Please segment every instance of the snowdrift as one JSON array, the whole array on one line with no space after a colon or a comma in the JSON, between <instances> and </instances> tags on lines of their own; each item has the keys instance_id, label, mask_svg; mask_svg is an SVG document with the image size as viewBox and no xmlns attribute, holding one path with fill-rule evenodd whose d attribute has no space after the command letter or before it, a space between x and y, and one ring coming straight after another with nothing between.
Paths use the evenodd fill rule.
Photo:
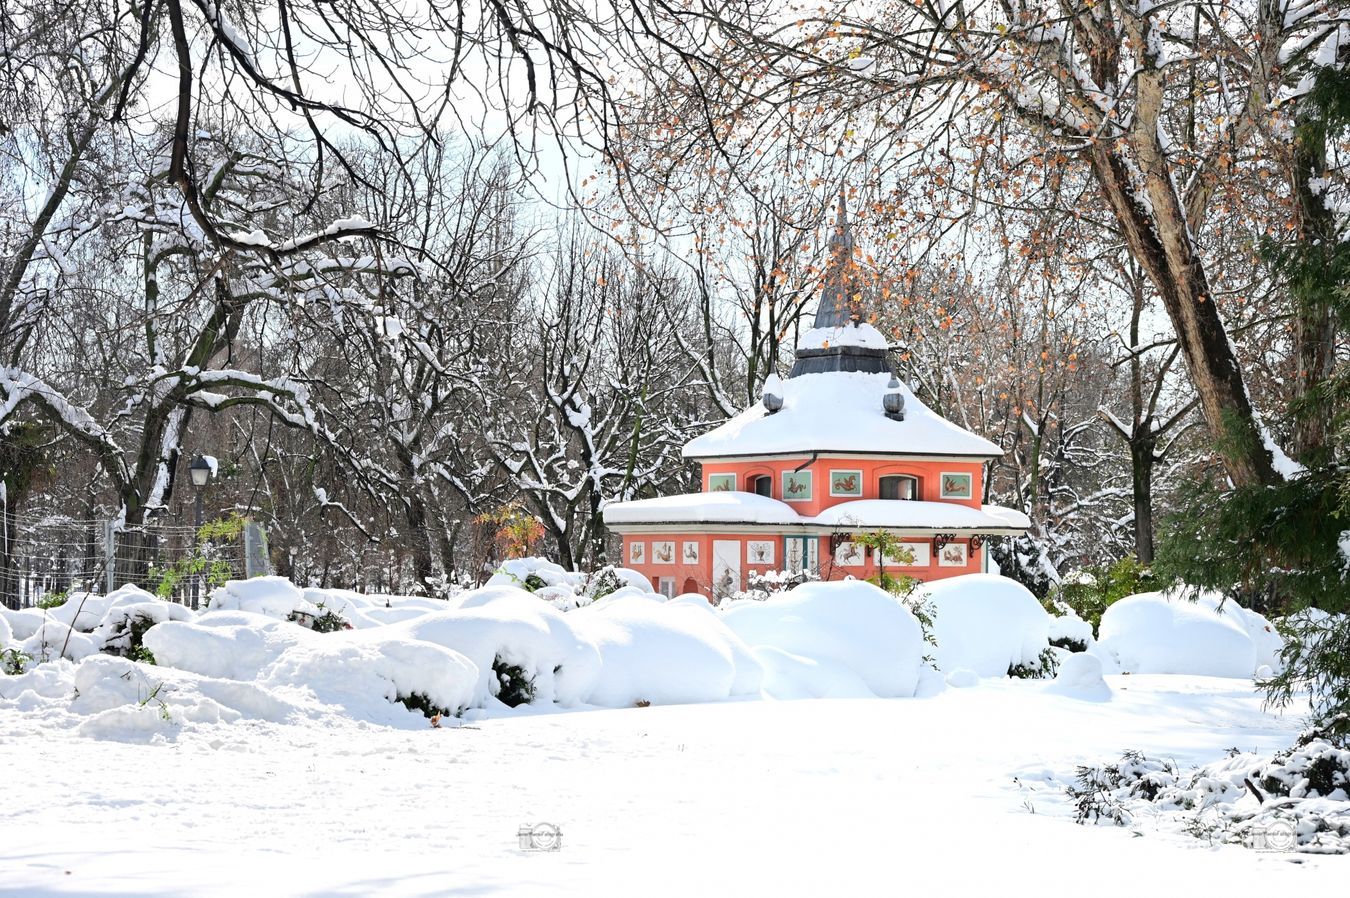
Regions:
<instances>
[{"instance_id":1,"label":"snowdrift","mask_svg":"<svg viewBox=\"0 0 1350 898\"><path fill-rule=\"evenodd\" d=\"M947 686L966 688L1018 666L1038 667L1049 650L1061 659L1060 675L1044 689L1078 699L1109 699L1101 669L1248 677L1277 658L1279 638L1264 618L1208 595L1195 604L1161 594L1135 596L1115 604L1103 618L1100 642L1083 655L1048 649L1050 636L1091 639L1073 619L1052 619L1021 585L998 576L969 575L927 585L920 595L934 610L934 648L906 603L870 584L856 580L806 584L761 601L741 600L716 608L696 594L666 600L639 577L615 568L587 578L529 558L484 586L444 600L298 588L280 577L230 582L212 592L205 612L193 612L130 587L102 596L81 594L59 608L0 613L0 646L23 671L0 679L0 707L33 712L58 706L79 719L72 725L91 736L121 739L171 739L181 728L253 720L276 722L356 719L385 726L424 727L428 716L494 716L546 708L608 707L718 701L734 698L910 697ZM941 675L924 662L929 652L937 658Z\"/></svg>"},{"instance_id":2,"label":"snowdrift","mask_svg":"<svg viewBox=\"0 0 1350 898\"><path fill-rule=\"evenodd\" d=\"M980 677L1003 677L1015 666L1039 667L1041 654L1048 649L1051 619L1034 595L1016 581L993 574L972 574L950 578L922 586L934 611L935 660L942 671L970 670Z\"/></svg>"},{"instance_id":3,"label":"snowdrift","mask_svg":"<svg viewBox=\"0 0 1350 898\"><path fill-rule=\"evenodd\" d=\"M1180 593L1150 592L1126 597L1108 607L1101 619L1098 644L1094 651L1126 673L1180 674L1251 678L1262 665L1277 671L1282 641L1272 625L1261 615L1215 593L1202 591L1193 599Z\"/></svg>"},{"instance_id":4,"label":"snowdrift","mask_svg":"<svg viewBox=\"0 0 1350 898\"><path fill-rule=\"evenodd\" d=\"M731 630L756 651L756 656L766 669L765 693L778 698L870 695L885 697L913 696L917 690L925 649L921 627L911 613L894 597L874 585L860 581L808 583L763 601L733 602L721 616Z\"/></svg>"}]
</instances>

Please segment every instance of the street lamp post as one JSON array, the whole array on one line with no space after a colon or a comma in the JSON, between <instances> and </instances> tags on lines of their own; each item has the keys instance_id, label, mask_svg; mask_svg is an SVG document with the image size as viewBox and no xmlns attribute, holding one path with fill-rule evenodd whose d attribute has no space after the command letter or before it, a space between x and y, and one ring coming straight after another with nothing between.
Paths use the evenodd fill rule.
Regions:
<instances>
[{"instance_id":1,"label":"street lamp post","mask_svg":"<svg viewBox=\"0 0 1350 898\"><path fill-rule=\"evenodd\" d=\"M198 455L191 464L189 471L195 494L195 509L192 548L195 552L198 546L199 532L204 523L204 509L203 505L205 489L215 470L214 459ZM198 611L200 602L201 576L199 571L193 577L191 608Z\"/></svg>"}]
</instances>

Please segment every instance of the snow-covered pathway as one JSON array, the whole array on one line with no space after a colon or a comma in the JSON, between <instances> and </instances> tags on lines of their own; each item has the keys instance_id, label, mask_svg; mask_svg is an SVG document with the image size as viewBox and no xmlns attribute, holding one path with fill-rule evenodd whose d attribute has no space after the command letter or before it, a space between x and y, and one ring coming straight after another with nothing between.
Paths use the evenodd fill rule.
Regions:
<instances>
[{"instance_id":1,"label":"snow-covered pathway","mask_svg":"<svg viewBox=\"0 0 1350 898\"><path fill-rule=\"evenodd\" d=\"M1180 767L1215 760L1230 746L1267 752L1290 744L1299 720L1263 712L1249 682L1176 676L1111 677L1112 701L1095 703L1047 694L1039 682L991 680L929 699L758 701L550 714L486 720L462 728L408 732L354 723L332 729L246 722L186 732L176 743L146 746L81 739L49 715L0 712L0 763L6 771L0 845L0 893L32 895L613 895L1052 894L1081 886L1098 895L1175 894L1264 895L1328 885L1350 873L1350 858L1264 854L1237 847L1209 847L1183 834L1145 824L1140 838L1127 829L1074 826L1060 788L1078 764L1110 762L1128 747L1175 759ZM529 854L517 848L518 828L543 821L562 828L561 851Z\"/></svg>"}]
</instances>

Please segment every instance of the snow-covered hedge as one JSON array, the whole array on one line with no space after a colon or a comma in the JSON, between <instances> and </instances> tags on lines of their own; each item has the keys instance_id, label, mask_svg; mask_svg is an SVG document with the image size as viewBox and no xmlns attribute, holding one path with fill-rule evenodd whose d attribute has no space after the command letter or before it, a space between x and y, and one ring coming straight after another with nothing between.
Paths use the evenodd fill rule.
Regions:
<instances>
[{"instance_id":1,"label":"snow-covered hedge","mask_svg":"<svg viewBox=\"0 0 1350 898\"><path fill-rule=\"evenodd\" d=\"M1261 615L1215 593L1206 592L1193 596L1182 593L1150 592L1127 597L1110 606L1102 616L1096 653L1125 673L1182 674L1250 678L1262 669L1278 670L1282 641L1272 624Z\"/></svg>"},{"instance_id":2,"label":"snow-covered hedge","mask_svg":"<svg viewBox=\"0 0 1350 898\"><path fill-rule=\"evenodd\" d=\"M808 583L761 601L730 602L721 617L732 631L753 648L766 670L765 693L781 698L868 694L886 697L914 695L917 690L926 647L920 625L907 608L893 596L868 582L850 581Z\"/></svg>"},{"instance_id":3,"label":"snow-covered hedge","mask_svg":"<svg viewBox=\"0 0 1350 898\"><path fill-rule=\"evenodd\" d=\"M1038 669L1049 646L1051 619L1034 595L1018 582L994 574L972 574L942 580L923 586L933 610L934 634L937 644L934 656L941 670L969 669L982 677L1003 677L1013 668Z\"/></svg>"}]
</instances>

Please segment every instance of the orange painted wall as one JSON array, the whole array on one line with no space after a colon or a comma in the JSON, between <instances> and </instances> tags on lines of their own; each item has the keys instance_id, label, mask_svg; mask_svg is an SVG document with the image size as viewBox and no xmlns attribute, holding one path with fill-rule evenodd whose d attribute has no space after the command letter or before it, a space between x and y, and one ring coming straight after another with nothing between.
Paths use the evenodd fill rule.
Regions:
<instances>
[{"instance_id":1,"label":"orange painted wall","mask_svg":"<svg viewBox=\"0 0 1350 898\"><path fill-rule=\"evenodd\" d=\"M626 534L623 538L623 565L641 573L649 579L655 589L660 590L659 577L674 577L674 593L695 592L711 596L713 584L712 544L714 540L735 540L741 543L741 581L737 588L745 589L750 572L780 571L784 566L782 535L767 533L667 533ZM937 553L930 548L932 540L918 537L904 541L930 544L929 565L897 568L888 564L887 573L903 574L925 581L983 571L983 548L971 550L967 539L953 542L967 545L967 563L964 567L939 565ZM826 580L840 580L852 576L861 580L876 575L875 559L868 552L865 564L858 566L835 565L828 548L829 537L820 537L820 576ZM752 540L772 540L775 544L774 563L755 565L747 559L746 543ZM675 559L672 563L657 562L653 557L653 544L673 542ZM696 544L698 548L698 562L684 561L685 543ZM632 553L634 542L643 544L642 561L635 561Z\"/></svg>"},{"instance_id":2,"label":"orange painted wall","mask_svg":"<svg viewBox=\"0 0 1350 898\"><path fill-rule=\"evenodd\" d=\"M880 497L879 478L890 475L909 475L919 479L919 500L939 502L950 502L980 508L983 494L983 466L980 462L952 461L861 460L837 458L821 458L802 469L812 472L812 497L810 501L794 501L784 497L783 474L794 470L809 460L810 456L793 459L777 459L766 461L715 461L702 463L702 490L708 492L713 474L732 474L736 475L736 489L751 492L751 478L760 475L770 475L773 479L772 497L787 502L802 516L813 516L834 505L859 499L875 499ZM830 496L831 470L861 471L862 496ZM971 475L970 499L943 498L941 494L941 477L942 473L962 473Z\"/></svg>"}]
</instances>

